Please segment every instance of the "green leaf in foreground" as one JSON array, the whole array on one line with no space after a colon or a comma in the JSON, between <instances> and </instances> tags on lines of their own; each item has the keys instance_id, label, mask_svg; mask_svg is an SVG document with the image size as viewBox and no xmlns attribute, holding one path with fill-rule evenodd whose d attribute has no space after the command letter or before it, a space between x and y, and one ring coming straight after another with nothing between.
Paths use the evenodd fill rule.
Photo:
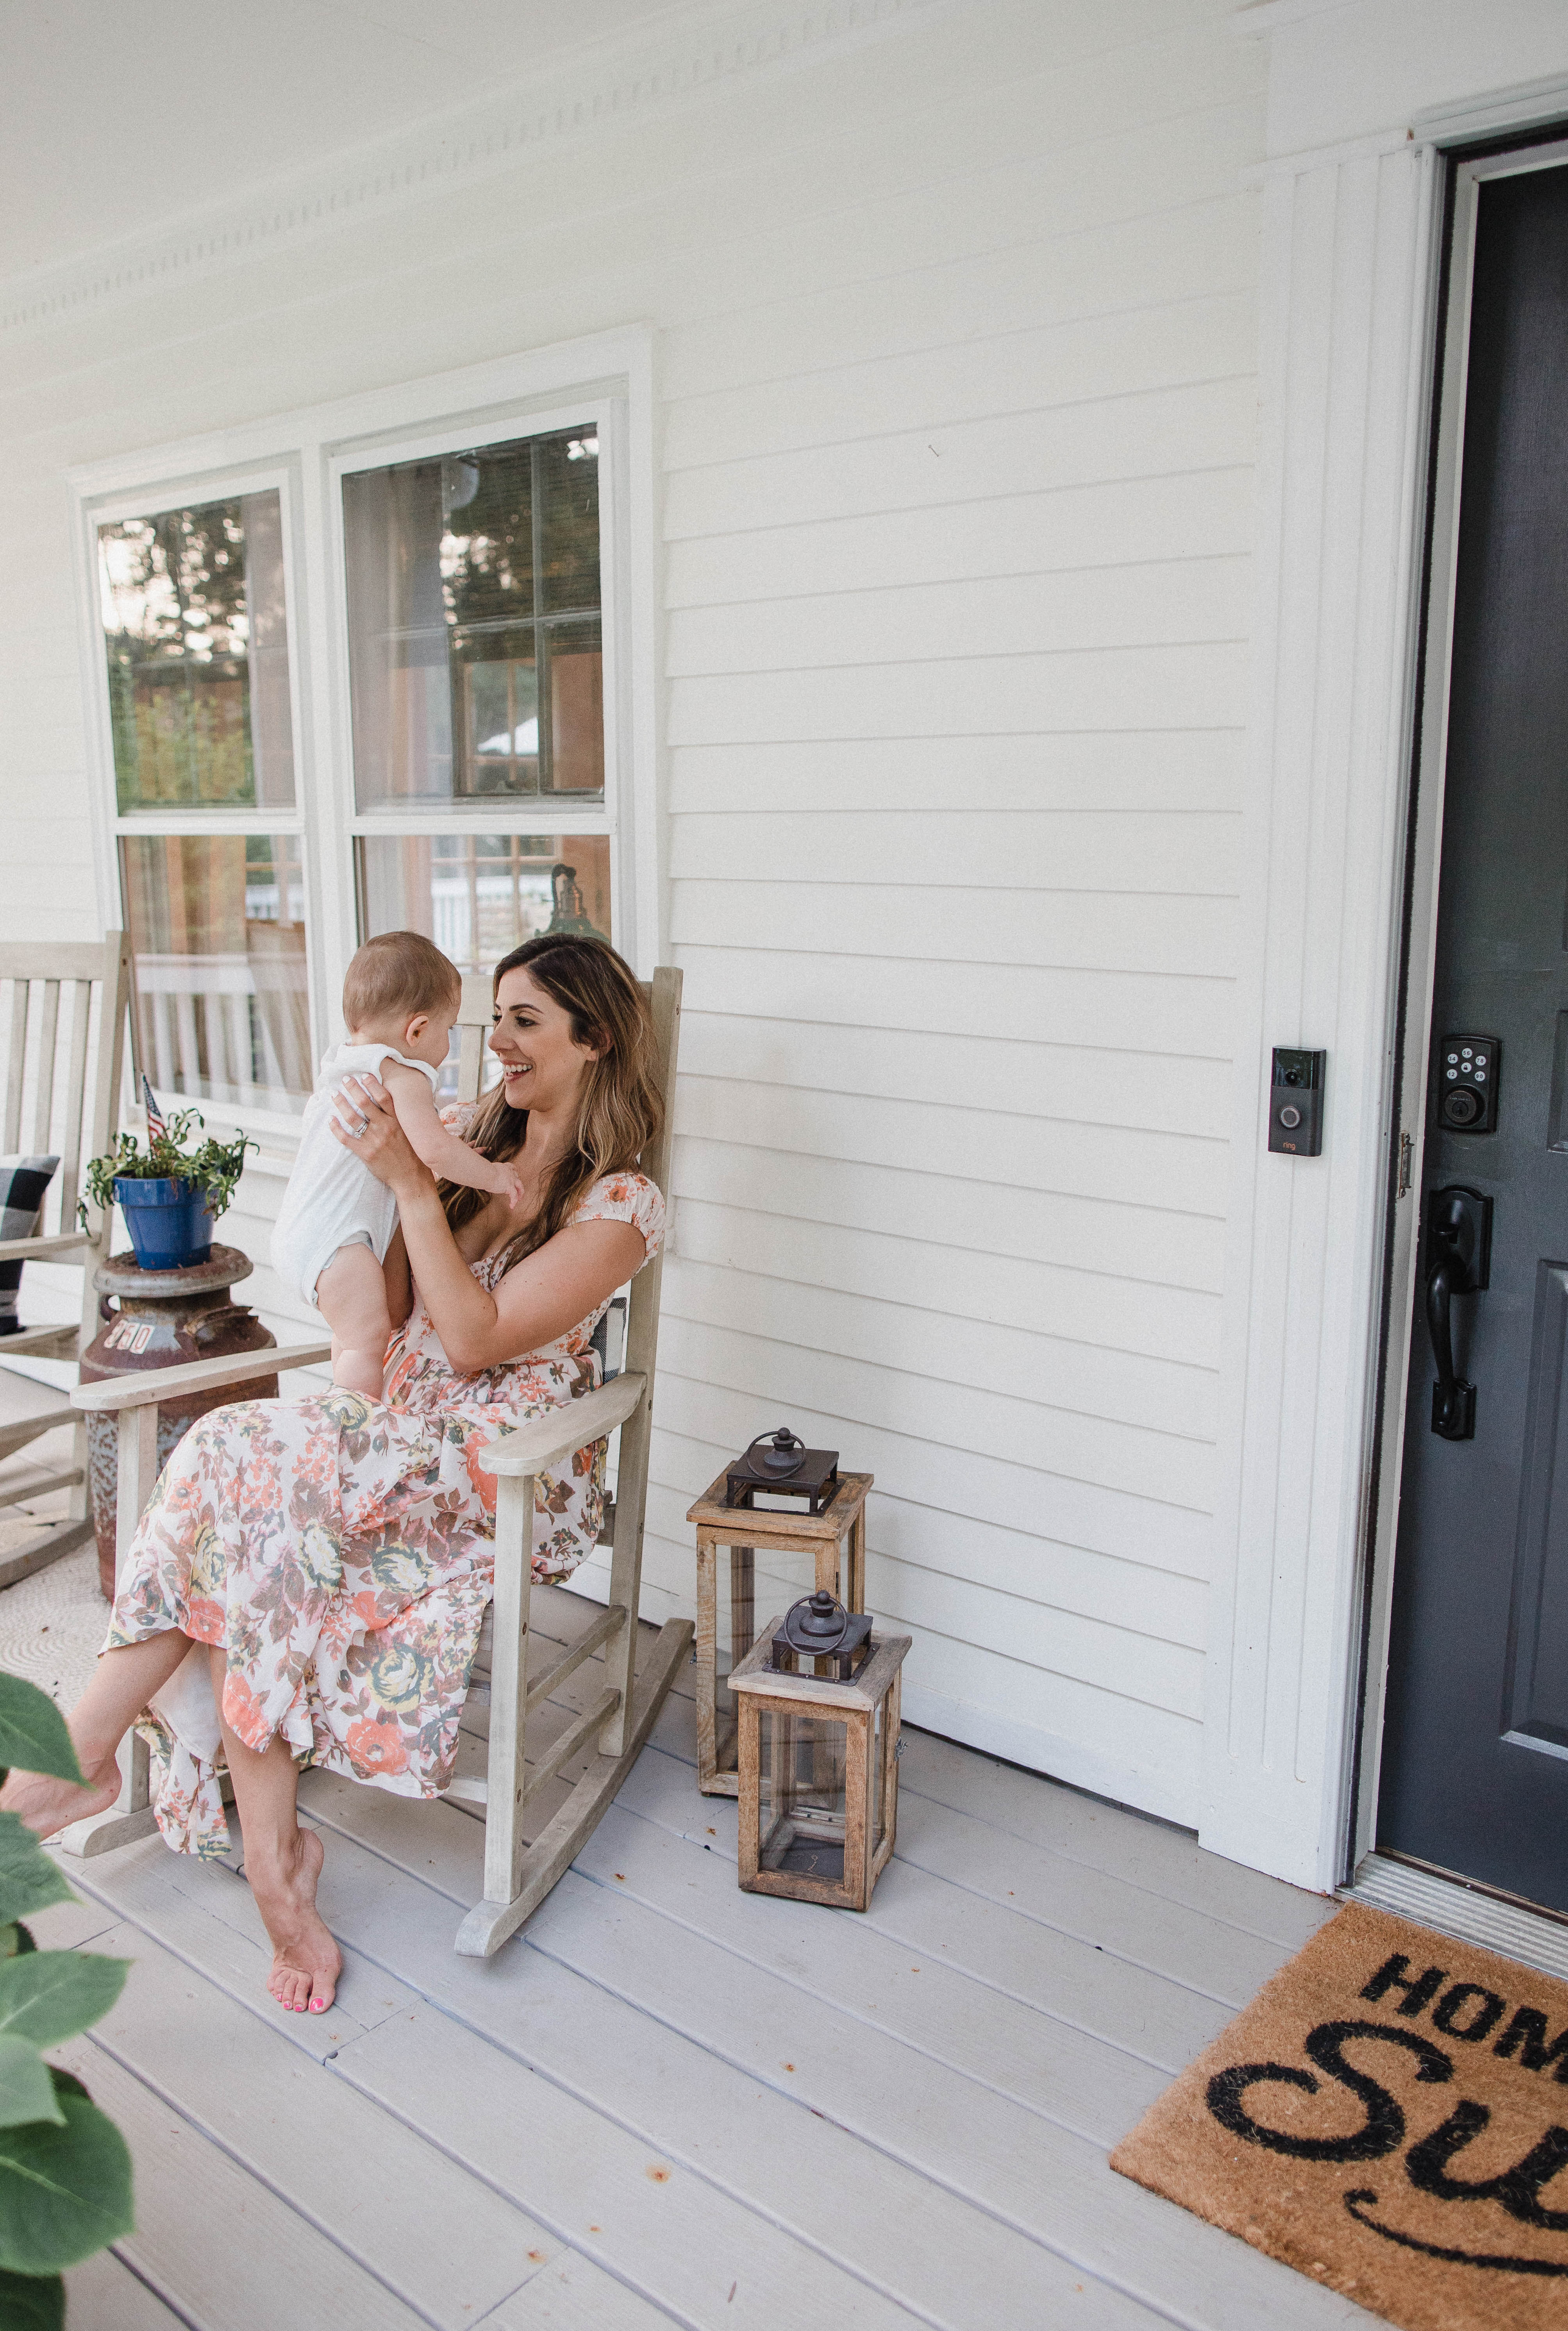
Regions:
<instances>
[{"instance_id":1,"label":"green leaf in foreground","mask_svg":"<svg viewBox=\"0 0 1568 2331\"><path fill-rule=\"evenodd\" d=\"M0 1765L47 1774L86 1785L65 1722L58 1708L40 1689L23 1679L0 1670Z\"/></svg>"},{"instance_id":2,"label":"green leaf in foreground","mask_svg":"<svg viewBox=\"0 0 1568 2331\"><path fill-rule=\"evenodd\" d=\"M64 2331L64 2286L61 2276L28 2277L0 2271L0 2331Z\"/></svg>"},{"instance_id":3,"label":"green leaf in foreground","mask_svg":"<svg viewBox=\"0 0 1568 2331\"><path fill-rule=\"evenodd\" d=\"M41 2049L79 2033L99 2020L118 2000L130 1961L68 1950L39 1952L0 1963L0 2036L15 2034Z\"/></svg>"},{"instance_id":4,"label":"green leaf in foreground","mask_svg":"<svg viewBox=\"0 0 1568 2331\"><path fill-rule=\"evenodd\" d=\"M75 2264L133 2228L130 2156L118 2128L93 2105L68 2092L57 2096L64 2125L34 2124L0 2132L0 2266L20 2274L44 2274Z\"/></svg>"},{"instance_id":5,"label":"green leaf in foreground","mask_svg":"<svg viewBox=\"0 0 1568 2331\"><path fill-rule=\"evenodd\" d=\"M19 1920L56 1902L76 1899L58 1866L15 1814L0 1812L0 1919L8 1923Z\"/></svg>"},{"instance_id":6,"label":"green leaf in foreground","mask_svg":"<svg viewBox=\"0 0 1568 2331\"><path fill-rule=\"evenodd\" d=\"M64 2116L58 2104L49 2068L34 2046L21 2037L0 2035L0 2131L38 2121L62 2126Z\"/></svg>"}]
</instances>

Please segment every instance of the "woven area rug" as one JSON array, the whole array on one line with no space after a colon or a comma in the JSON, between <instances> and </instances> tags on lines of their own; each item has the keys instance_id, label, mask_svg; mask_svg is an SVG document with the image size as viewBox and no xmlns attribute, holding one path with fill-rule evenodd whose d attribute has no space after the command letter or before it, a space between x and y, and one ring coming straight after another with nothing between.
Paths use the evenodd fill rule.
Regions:
<instances>
[{"instance_id":1,"label":"woven area rug","mask_svg":"<svg viewBox=\"0 0 1568 2331\"><path fill-rule=\"evenodd\" d=\"M1112 2155L1112 2167L1411 2331L1542 2331L1568 2325L1568 1984L1354 1903L1326 1926L1163 2096Z\"/></svg>"}]
</instances>

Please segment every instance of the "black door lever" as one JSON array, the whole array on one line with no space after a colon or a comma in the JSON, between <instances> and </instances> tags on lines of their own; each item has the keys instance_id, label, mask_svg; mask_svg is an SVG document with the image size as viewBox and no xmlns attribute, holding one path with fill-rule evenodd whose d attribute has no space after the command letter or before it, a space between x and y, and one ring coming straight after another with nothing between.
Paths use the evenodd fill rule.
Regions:
<instances>
[{"instance_id":1,"label":"black door lever","mask_svg":"<svg viewBox=\"0 0 1568 2331\"><path fill-rule=\"evenodd\" d=\"M1432 1388L1431 1432L1450 1441L1475 1437L1476 1387L1457 1375L1453 1357L1450 1306L1453 1296L1482 1291L1488 1286L1492 1199L1463 1185L1451 1185L1430 1193L1427 1206L1426 1308L1439 1379Z\"/></svg>"}]
</instances>

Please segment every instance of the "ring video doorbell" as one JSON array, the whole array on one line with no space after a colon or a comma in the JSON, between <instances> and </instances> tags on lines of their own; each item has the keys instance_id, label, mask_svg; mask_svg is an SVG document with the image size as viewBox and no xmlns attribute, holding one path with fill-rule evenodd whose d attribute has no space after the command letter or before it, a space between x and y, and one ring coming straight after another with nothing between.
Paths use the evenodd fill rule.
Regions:
<instances>
[{"instance_id":1,"label":"ring video doorbell","mask_svg":"<svg viewBox=\"0 0 1568 2331\"><path fill-rule=\"evenodd\" d=\"M1271 1152L1297 1156L1316 1156L1321 1154L1326 1051L1275 1048L1269 1095L1269 1148Z\"/></svg>"}]
</instances>

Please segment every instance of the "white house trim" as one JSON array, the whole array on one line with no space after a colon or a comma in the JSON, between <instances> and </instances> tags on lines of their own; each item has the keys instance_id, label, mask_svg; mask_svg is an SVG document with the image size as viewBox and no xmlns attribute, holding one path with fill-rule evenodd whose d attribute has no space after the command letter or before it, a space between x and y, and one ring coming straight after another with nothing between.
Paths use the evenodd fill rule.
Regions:
<instances>
[{"instance_id":1,"label":"white house trim","mask_svg":"<svg viewBox=\"0 0 1568 2331\"><path fill-rule=\"evenodd\" d=\"M1269 173L1265 191L1256 664L1247 883L1252 921L1244 944L1227 1280L1230 1311L1206 1697L1202 1842L1241 1860L1325 1891L1345 1875L1354 1755L1389 1175L1399 1128L1392 1073L1429 426L1446 143L1550 118L1563 80L1553 71L1525 90L1466 93L1427 113L1421 137L1358 138ZM1326 1046L1329 1054L1324 1156L1314 1161L1269 1156L1262 1145L1271 1046ZM1411 1234L1396 1207L1395 1285L1408 1299ZM1386 1561L1375 1580L1374 1625L1386 1627ZM1383 1544L1397 1477L1381 1499ZM1385 1637L1368 1647L1379 1677Z\"/></svg>"}]
</instances>

